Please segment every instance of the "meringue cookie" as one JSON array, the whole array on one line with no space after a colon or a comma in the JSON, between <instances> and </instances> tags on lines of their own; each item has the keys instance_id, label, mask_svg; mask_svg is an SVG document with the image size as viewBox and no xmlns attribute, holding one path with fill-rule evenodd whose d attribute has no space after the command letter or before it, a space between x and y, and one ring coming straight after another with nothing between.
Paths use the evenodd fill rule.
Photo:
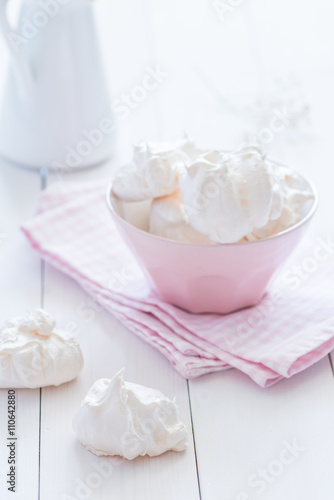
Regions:
<instances>
[{"instance_id":1,"label":"meringue cookie","mask_svg":"<svg viewBox=\"0 0 334 500\"><path fill-rule=\"evenodd\" d=\"M186 137L180 141L169 143L141 143L136 147L133 162L121 169L114 180L112 189L116 199L122 203L122 216L127 220L128 209L132 204L127 202L140 201L134 210L141 216L130 220L130 223L153 234L177 241L198 244L217 244L240 243L267 238L285 230L301 221L310 209L314 200L314 194L308 183L299 175L288 168L269 161L263 153L260 147L247 147L236 152L228 153L217 150L205 150L196 147L193 141ZM136 223L137 219L146 221L140 226Z\"/></svg>"},{"instance_id":2,"label":"meringue cookie","mask_svg":"<svg viewBox=\"0 0 334 500\"><path fill-rule=\"evenodd\" d=\"M169 450L182 451L188 446L186 426L179 421L175 403L163 395L160 391L136 384L125 382L123 378L124 368L111 379L103 379L96 381L87 394L76 414L73 421L73 428L80 442L90 451L99 456L118 455L130 460L143 455L156 456Z\"/></svg>"},{"instance_id":3,"label":"meringue cookie","mask_svg":"<svg viewBox=\"0 0 334 500\"><path fill-rule=\"evenodd\" d=\"M150 233L166 238L187 243L200 244L213 244L209 237L198 232L187 222L183 204L183 199L180 190L167 196L156 198L152 201L150 216Z\"/></svg>"},{"instance_id":4,"label":"meringue cookie","mask_svg":"<svg viewBox=\"0 0 334 500\"><path fill-rule=\"evenodd\" d=\"M83 366L83 356L79 345L71 336L56 327L56 322L49 313L42 309L38 309L34 312L30 312L24 317L7 320L0 330L0 388L35 388L52 385L58 386L77 377Z\"/></svg>"},{"instance_id":5,"label":"meringue cookie","mask_svg":"<svg viewBox=\"0 0 334 500\"><path fill-rule=\"evenodd\" d=\"M234 153L224 153L217 151L204 154L200 159L189 166L180 176L179 182L184 204L185 211L189 222L195 230L206 235L213 241L219 243L233 243L241 240L256 229L263 227L271 220L275 220L280 217L283 206L283 192L282 185L283 181L276 173L274 168L266 159L259 148L249 147Z\"/></svg>"},{"instance_id":6,"label":"meringue cookie","mask_svg":"<svg viewBox=\"0 0 334 500\"><path fill-rule=\"evenodd\" d=\"M309 186L305 183L303 179L295 173L290 171L287 167L278 167L276 169L277 176L284 179L284 183L282 184L283 204L280 216L275 220L270 220L264 227L255 229L251 235L246 235L246 240L251 241L255 239L261 239L269 237L279 233L296 224L305 216L310 209L314 200L314 194L310 190Z\"/></svg>"},{"instance_id":7,"label":"meringue cookie","mask_svg":"<svg viewBox=\"0 0 334 500\"><path fill-rule=\"evenodd\" d=\"M195 148L193 143L190 139L186 138L185 139L174 143L140 143L134 147L133 159L131 163L122 167L117 173L113 181L112 188L113 193L122 200L132 202L145 200L167 195L175 192L178 188L178 175L180 171L185 163L191 163L201 152Z\"/></svg>"}]
</instances>

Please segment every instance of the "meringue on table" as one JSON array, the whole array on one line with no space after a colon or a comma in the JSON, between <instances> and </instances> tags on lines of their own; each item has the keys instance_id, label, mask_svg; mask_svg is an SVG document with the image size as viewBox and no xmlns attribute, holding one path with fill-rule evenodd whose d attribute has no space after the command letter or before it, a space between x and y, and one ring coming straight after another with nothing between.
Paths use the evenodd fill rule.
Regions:
<instances>
[{"instance_id":1,"label":"meringue on table","mask_svg":"<svg viewBox=\"0 0 334 500\"><path fill-rule=\"evenodd\" d=\"M0 330L0 388L37 388L52 385L57 386L76 378L83 366L83 358L80 346L70 335L56 327L56 323L52 316L43 309L38 309L22 317L7 320Z\"/></svg>"},{"instance_id":2,"label":"meringue on table","mask_svg":"<svg viewBox=\"0 0 334 500\"><path fill-rule=\"evenodd\" d=\"M123 376L124 368L111 379L101 379L95 382L87 394L76 414L73 421L73 427L80 442L90 451L99 456L118 455L130 460L140 456L157 456L169 450L178 451L184 450L188 444L188 434L185 425L179 421L177 408L174 401L172 401L157 390L124 381Z\"/></svg>"}]
</instances>

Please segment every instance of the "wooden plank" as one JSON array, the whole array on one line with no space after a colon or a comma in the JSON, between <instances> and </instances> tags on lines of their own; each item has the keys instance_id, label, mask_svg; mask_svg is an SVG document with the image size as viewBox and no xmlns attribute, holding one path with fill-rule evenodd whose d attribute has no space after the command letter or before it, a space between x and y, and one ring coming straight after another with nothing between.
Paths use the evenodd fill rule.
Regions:
<instances>
[{"instance_id":1,"label":"wooden plank","mask_svg":"<svg viewBox=\"0 0 334 500\"><path fill-rule=\"evenodd\" d=\"M143 458L133 461L118 461L114 459L97 458L89 452L78 442L72 429L72 419L82 399L95 380L106 377L111 378L121 367L126 366L126 380L157 388L170 397L175 396L180 410L181 419L191 428L189 405L186 383L160 354L132 334L108 313L102 310L72 281L53 268L46 266L45 306L58 320L60 326L74 331L83 349L85 361L84 369L77 380L57 388L42 389L41 480L41 498L51 500L73 498L80 498L79 484L86 491L90 490L90 498L99 499L121 498L127 500L153 498L178 500L199 498L198 491L195 458L192 440L188 449L183 453L169 453L152 459ZM98 477L95 489L91 474L100 474L95 468L104 465L108 472L108 464L113 466L112 473L105 478Z\"/></svg>"},{"instance_id":2,"label":"wooden plank","mask_svg":"<svg viewBox=\"0 0 334 500\"><path fill-rule=\"evenodd\" d=\"M245 376L235 370L219 374L205 376L190 383L190 388L202 498L213 500L219 499L248 500L262 497L266 500L293 500L300 498L311 500L318 497L327 500L332 499L332 481L334 434L332 428L334 413L333 379L328 359L326 358L301 374L265 390L258 387ZM297 446L295 453L282 450Z\"/></svg>"},{"instance_id":3,"label":"wooden plank","mask_svg":"<svg viewBox=\"0 0 334 500\"><path fill-rule=\"evenodd\" d=\"M333 69L328 67L328 48L333 45L333 33L328 28L320 34L315 45L308 36L296 39L293 29L302 7L284 1L272 9L264 0L241 2L222 21L212 7L213 2L165 2L157 0L151 3L155 28L158 58L170 69L171 77L162 90L163 135L167 139L185 129L201 143L226 149L237 147L252 124L247 121L246 113L237 114L229 111L228 105L238 104L254 100L254 91L268 88L268 81L279 74L284 80L292 69L301 84L299 91L292 89L292 98L299 92L311 106L313 122L308 130L296 131L292 137L285 133L283 138L277 137L269 149L284 160L315 178L323 195L323 201L314 225L314 234L332 235L329 224L332 211L328 164L331 153L331 120L333 104L324 100L333 85ZM242 374L235 371L206 376L190 382L190 391L202 498L209 500L252 500L257 498L286 500L323 498L332 499L332 480L334 435L331 423L334 417L333 378L328 358L291 380L281 382L275 387L265 390L259 388ZM295 441L302 449L290 464L273 464L273 460L285 455L284 448ZM270 469L277 477L272 476L262 484L256 475L261 468ZM322 3L321 10L324 17L331 7L328 1ZM288 23L277 22L276 7L278 16L289 17ZM313 17L311 6L306 6L308 23ZM249 477L259 483L252 486L246 483ZM233 2L220 2L226 6ZM172 25L173 36L169 36Z\"/></svg>"},{"instance_id":4,"label":"wooden plank","mask_svg":"<svg viewBox=\"0 0 334 500\"><path fill-rule=\"evenodd\" d=\"M40 180L38 175L1 163L0 168L0 233L5 235L0 244L0 324L7 318L24 314L28 308L33 309L40 306L41 292L40 260L18 229L20 224L33 213L35 202L40 190ZM39 433L40 399L39 390L20 390L16 391L16 464L16 493L9 492L6 475L9 471L8 454L10 450L7 446L8 442L8 390L0 390L0 498L6 500L14 497L18 500L36 500L38 496L39 456Z\"/></svg>"},{"instance_id":5,"label":"wooden plank","mask_svg":"<svg viewBox=\"0 0 334 500\"><path fill-rule=\"evenodd\" d=\"M96 457L83 448L76 438L72 429L72 419L80 402L94 381L102 377L112 377L120 367L126 366L126 379L157 388L169 396L176 397L182 419L191 430L190 408L186 381L177 374L160 354L132 334L109 314L101 310L77 285L50 266L46 266L45 297L45 307L53 313L63 327L76 330L85 355L85 368L78 379L57 389L52 388L42 389L41 467L41 499L78 498L86 491L90 498L103 499L115 498L125 500L153 498L170 499L199 498L194 448L192 439L186 453L169 453L153 459L141 458L131 462ZM140 85L149 65L155 64L154 56L147 33L147 13L139 2L113 4L102 0L97 7L98 21L103 42L107 72L113 89L113 100L120 99L123 93L130 93L136 85ZM154 92L148 92L146 98L130 111L128 116L122 120L115 114L117 139L115 153L111 160L95 170L69 173L61 178L63 182L86 180L105 177L107 181L115 168L131 157L131 144L142 139L155 140L159 138L158 107L159 88ZM101 472L96 470L101 464L114 466L112 472L102 479ZM56 182L58 176L50 172L48 183ZM94 473L99 474L95 488L91 481Z\"/></svg>"}]
</instances>

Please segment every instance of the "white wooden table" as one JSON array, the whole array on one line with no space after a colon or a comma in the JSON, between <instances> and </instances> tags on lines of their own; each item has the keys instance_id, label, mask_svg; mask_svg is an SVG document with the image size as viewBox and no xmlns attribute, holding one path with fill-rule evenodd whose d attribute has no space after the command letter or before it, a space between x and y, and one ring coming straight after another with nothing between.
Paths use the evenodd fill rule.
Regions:
<instances>
[{"instance_id":1,"label":"white wooden table","mask_svg":"<svg viewBox=\"0 0 334 500\"><path fill-rule=\"evenodd\" d=\"M205 376L188 383L178 375L159 353L138 339L109 314L99 309L74 282L39 259L19 231L20 223L32 216L42 185L40 174L18 169L2 162L0 169L0 321L41 305L52 312L64 328L75 328L85 356L85 368L77 380L57 388L17 391L17 493L8 492L6 487L7 461L7 391L0 391L0 498L22 500L106 499L213 500L332 500L334 459L334 378L329 356L305 372L264 391L236 370ZM241 110L239 114L229 111L229 103L239 104L245 94L266 86L274 75L296 78L311 110L311 121L309 127L275 134L269 148L277 156L310 175L318 185L322 200L312 232L333 235L333 172L334 60L333 5L331 0L306 1L264 0L224 1L226 15L219 16L211 0L128 0L121 2L99 0L95 5L103 50L114 103L141 83L149 68L159 67L167 76L123 117L118 113L115 154L108 163L94 170L66 175L63 182L111 177L112 170L130 156L130 145L141 139L162 140L177 139L185 129L203 144L229 149L237 146L244 138L247 119ZM87 451L76 441L71 424L74 411L95 379L111 376L124 365L128 380L158 388L170 397L176 396L182 418L193 432L193 440L185 453L169 453L153 459L142 458L131 462L112 459L99 459ZM7 58L4 45L0 43L0 84L2 89ZM77 312L85 306L93 312L90 322ZM112 465L105 477L96 469L107 462ZM48 186L57 179L51 173L47 179Z\"/></svg>"}]
</instances>

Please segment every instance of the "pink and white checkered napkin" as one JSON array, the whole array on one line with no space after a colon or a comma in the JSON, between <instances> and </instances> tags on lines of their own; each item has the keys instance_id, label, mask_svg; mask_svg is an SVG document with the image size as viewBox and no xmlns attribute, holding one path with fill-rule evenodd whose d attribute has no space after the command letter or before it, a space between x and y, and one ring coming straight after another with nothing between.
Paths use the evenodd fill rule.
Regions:
<instances>
[{"instance_id":1,"label":"pink and white checkered napkin","mask_svg":"<svg viewBox=\"0 0 334 500\"><path fill-rule=\"evenodd\" d=\"M305 267L313 262L313 269L302 272L290 264L283 273L283 277L257 307L225 315L208 314L194 315L164 302L150 289L145 277L131 253L120 237L105 204L105 182L79 184L58 183L53 185L42 193L36 217L24 224L22 228L32 245L46 260L78 282L91 296L113 314L132 331L164 354L181 375L187 378L193 378L203 374L235 367L247 374L262 387L269 386L285 377L289 377L315 363L334 348L334 288L332 284L334 265L331 248L323 248L321 262L313 257L314 244L303 248L296 262Z\"/></svg>"}]
</instances>

